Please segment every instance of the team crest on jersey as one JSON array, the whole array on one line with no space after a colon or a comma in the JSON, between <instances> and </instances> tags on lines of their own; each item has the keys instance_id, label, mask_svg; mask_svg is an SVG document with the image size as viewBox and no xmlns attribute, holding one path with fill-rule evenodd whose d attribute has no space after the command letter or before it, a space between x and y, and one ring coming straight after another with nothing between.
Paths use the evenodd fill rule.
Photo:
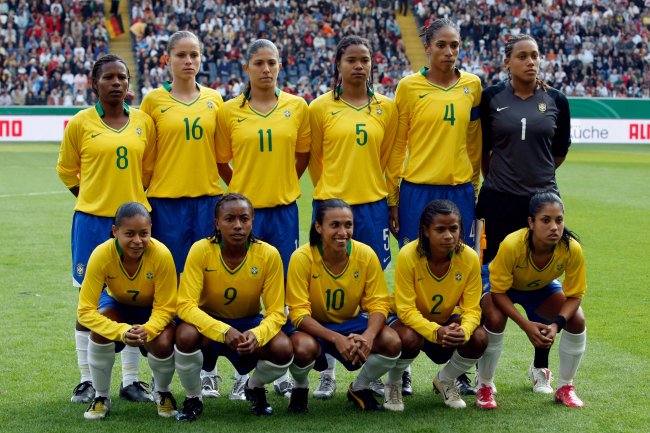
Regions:
<instances>
[{"instance_id":1,"label":"team crest on jersey","mask_svg":"<svg viewBox=\"0 0 650 433\"><path fill-rule=\"evenodd\" d=\"M383 112L379 107L376 111L377 116L378 115L381 115Z\"/></svg>"},{"instance_id":2,"label":"team crest on jersey","mask_svg":"<svg viewBox=\"0 0 650 433\"><path fill-rule=\"evenodd\" d=\"M564 268L564 264L562 263L558 263L560 264L557 264L556 268L558 271L562 271Z\"/></svg>"},{"instance_id":3,"label":"team crest on jersey","mask_svg":"<svg viewBox=\"0 0 650 433\"><path fill-rule=\"evenodd\" d=\"M547 111L547 107L545 103L543 102L542 102L538 104L538 110L543 113Z\"/></svg>"},{"instance_id":4,"label":"team crest on jersey","mask_svg":"<svg viewBox=\"0 0 650 433\"><path fill-rule=\"evenodd\" d=\"M253 266L252 268L251 266L251 273L253 276L257 275L259 271L257 267Z\"/></svg>"},{"instance_id":5,"label":"team crest on jersey","mask_svg":"<svg viewBox=\"0 0 650 433\"><path fill-rule=\"evenodd\" d=\"M354 274L354 279L358 279L359 277L359 271L355 271Z\"/></svg>"},{"instance_id":6,"label":"team crest on jersey","mask_svg":"<svg viewBox=\"0 0 650 433\"><path fill-rule=\"evenodd\" d=\"M463 279L461 272L457 271L455 275L456 282L457 281L462 281L462 277Z\"/></svg>"},{"instance_id":7,"label":"team crest on jersey","mask_svg":"<svg viewBox=\"0 0 650 433\"><path fill-rule=\"evenodd\" d=\"M211 101L208 101L207 103L207 107L210 109L214 108L213 107L213 105Z\"/></svg>"},{"instance_id":8,"label":"team crest on jersey","mask_svg":"<svg viewBox=\"0 0 650 433\"><path fill-rule=\"evenodd\" d=\"M81 277L82 276L83 276L85 268L85 265L81 263L78 263L75 268L76 272L77 275Z\"/></svg>"},{"instance_id":9,"label":"team crest on jersey","mask_svg":"<svg viewBox=\"0 0 650 433\"><path fill-rule=\"evenodd\" d=\"M288 110L287 110L282 113L286 116L285 117L289 118L291 116L291 112Z\"/></svg>"},{"instance_id":10,"label":"team crest on jersey","mask_svg":"<svg viewBox=\"0 0 650 433\"><path fill-rule=\"evenodd\" d=\"M151 272L147 272L146 275L147 280L152 280L154 278L154 274Z\"/></svg>"},{"instance_id":11,"label":"team crest on jersey","mask_svg":"<svg viewBox=\"0 0 650 433\"><path fill-rule=\"evenodd\" d=\"M142 129L139 127L137 127L136 130L137 135L141 135L142 133Z\"/></svg>"},{"instance_id":12,"label":"team crest on jersey","mask_svg":"<svg viewBox=\"0 0 650 433\"><path fill-rule=\"evenodd\" d=\"M466 86L464 86L463 91L466 94L470 94L470 91L468 87Z\"/></svg>"}]
</instances>

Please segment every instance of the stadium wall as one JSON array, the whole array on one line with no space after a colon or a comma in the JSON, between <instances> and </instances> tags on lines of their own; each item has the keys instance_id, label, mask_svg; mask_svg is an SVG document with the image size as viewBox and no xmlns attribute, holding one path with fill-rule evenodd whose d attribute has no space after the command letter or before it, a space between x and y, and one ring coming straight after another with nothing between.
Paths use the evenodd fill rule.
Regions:
<instances>
[{"instance_id":1,"label":"stadium wall","mask_svg":"<svg viewBox=\"0 0 650 433\"><path fill-rule=\"evenodd\" d=\"M588 98L569 98L571 113L571 134L573 143L650 144L650 100L634 99ZM7 142L57 142L62 140L64 129L70 118L83 107L0 107L0 143Z\"/></svg>"}]
</instances>

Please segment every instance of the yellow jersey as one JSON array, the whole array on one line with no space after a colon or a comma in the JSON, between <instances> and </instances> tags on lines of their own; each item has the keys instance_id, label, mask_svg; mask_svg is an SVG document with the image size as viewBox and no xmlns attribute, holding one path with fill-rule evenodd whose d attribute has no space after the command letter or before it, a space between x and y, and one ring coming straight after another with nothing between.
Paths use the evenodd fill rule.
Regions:
<instances>
[{"instance_id":1,"label":"yellow jersey","mask_svg":"<svg viewBox=\"0 0 650 433\"><path fill-rule=\"evenodd\" d=\"M75 114L66 126L58 157L57 168L58 175L67 188L79 187L79 193L76 201L75 210L102 217L113 217L119 206L128 201L139 202L151 210L144 189L150 178L154 167L156 132L152 119L144 112L124 105L124 110L129 118L125 126L118 130L111 128L102 121L104 111L99 103Z\"/></svg>"},{"instance_id":2,"label":"yellow jersey","mask_svg":"<svg viewBox=\"0 0 650 433\"><path fill-rule=\"evenodd\" d=\"M120 341L125 332L131 328L131 324L116 322L101 314L98 310L99 299L104 288L110 296L123 305L137 307L152 307L152 312L149 320L141 325L147 330L148 341L152 340L160 334L176 315L177 283L176 271L171 253L164 245L152 237L140 260L139 268L134 275L129 275L122 265L122 252L116 239L110 239L97 246L89 258L86 274L81 287L78 305L78 321L84 326L110 340Z\"/></svg>"},{"instance_id":3,"label":"yellow jersey","mask_svg":"<svg viewBox=\"0 0 650 433\"><path fill-rule=\"evenodd\" d=\"M309 153L311 138L307 103L302 98L277 90L278 101L272 110L265 114L255 111L248 102L241 108L243 95L226 102L218 114L218 127L217 138L218 144L217 163L227 163L232 160L233 176L228 188L229 192L241 193L250 199L255 208L266 208L293 203L301 194L295 164L296 160L295 153Z\"/></svg>"},{"instance_id":4,"label":"yellow jersey","mask_svg":"<svg viewBox=\"0 0 650 433\"><path fill-rule=\"evenodd\" d=\"M141 109L149 114L155 122L157 133L155 168L147 193L148 197L169 198L211 196L223 194L216 163L216 145L214 137L216 126L216 113L223 104L222 96L213 89L197 85L200 91L199 95L192 103L184 103L171 96L171 85L165 82L163 86L148 93L142 102Z\"/></svg>"},{"instance_id":5,"label":"yellow jersey","mask_svg":"<svg viewBox=\"0 0 650 433\"><path fill-rule=\"evenodd\" d=\"M259 346L263 346L275 336L286 322L286 315L284 309L284 272L279 252L272 246L259 240L250 244L245 258L237 268L232 269L223 261L220 245L210 238L200 240L194 243L189 252L178 292L178 316L184 321L197 327L200 333L215 341L223 343L230 327L218 318L229 319L244 318L258 315L262 310L261 300L264 305L264 317L260 325L251 330L258 340Z\"/></svg>"}]
</instances>

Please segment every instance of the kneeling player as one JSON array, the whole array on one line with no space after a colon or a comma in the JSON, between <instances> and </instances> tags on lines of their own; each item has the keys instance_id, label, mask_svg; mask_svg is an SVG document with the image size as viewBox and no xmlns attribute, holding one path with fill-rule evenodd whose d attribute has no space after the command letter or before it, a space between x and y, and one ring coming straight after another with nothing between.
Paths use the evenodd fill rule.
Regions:
<instances>
[{"instance_id":1,"label":"kneeling player","mask_svg":"<svg viewBox=\"0 0 650 433\"><path fill-rule=\"evenodd\" d=\"M151 237L151 218L146 208L141 203L129 202L119 206L112 229L114 239L110 239L98 246L91 255L80 293L78 311L78 321L91 330L88 347L89 363L93 384L96 391L94 399L84 415L85 419L100 419L109 414L111 407L110 390L111 374L116 351L121 351L125 344L146 350L149 364L153 373L155 384L154 395L159 416L170 417L176 415L176 403L169 389L174 372L174 358L173 353L174 327L172 323L176 309L176 274L173 259L168 249L161 243Z\"/></svg>"},{"instance_id":2,"label":"kneeling player","mask_svg":"<svg viewBox=\"0 0 650 433\"><path fill-rule=\"evenodd\" d=\"M433 379L434 390L442 395L447 406L454 408L465 408L466 404L461 397L455 381L458 376L467 372L483 354L487 344L486 332L479 325L481 314L480 306L481 284L480 265L476 253L462 242L463 234L462 220L459 209L453 202L446 200L434 200L426 206L420 217L418 239L404 246L398 256L395 281L395 302L399 321L391 325L397 331L402 341L403 359L414 359L422 349L435 364L446 364ZM477 396L477 407L492 408L497 405L482 400L481 396ZM461 316L453 314L456 306L460 306Z\"/></svg>"},{"instance_id":3,"label":"kneeling player","mask_svg":"<svg viewBox=\"0 0 650 433\"><path fill-rule=\"evenodd\" d=\"M178 326L176 336L176 368L187 396L177 419L192 421L203 411L200 372L202 367L208 371L214 368L218 356L226 356L240 374L246 374L255 369L245 386L245 393L255 415L272 415L272 409L266 399L264 385L272 382L286 372L292 360L291 340L280 330L285 322L283 272L282 262L278 251L269 244L256 240L251 233L254 214L251 202L243 195L231 193L223 196L215 206L215 235L196 242L190 249L179 289L178 302L178 315L183 322ZM264 303L265 313L261 314L262 306L260 300Z\"/></svg>"}]
</instances>

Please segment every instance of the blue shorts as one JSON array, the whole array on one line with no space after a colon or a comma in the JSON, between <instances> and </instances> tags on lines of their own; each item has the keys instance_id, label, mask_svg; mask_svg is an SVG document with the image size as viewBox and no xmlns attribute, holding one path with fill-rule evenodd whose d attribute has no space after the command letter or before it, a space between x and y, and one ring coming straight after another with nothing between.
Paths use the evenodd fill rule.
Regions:
<instances>
[{"instance_id":1,"label":"blue shorts","mask_svg":"<svg viewBox=\"0 0 650 433\"><path fill-rule=\"evenodd\" d=\"M172 253L177 273L182 273L188 252L193 243L214 234L214 216L216 203L221 196L211 196L172 198L148 198L152 208L152 236L163 243Z\"/></svg>"},{"instance_id":2,"label":"blue shorts","mask_svg":"<svg viewBox=\"0 0 650 433\"><path fill-rule=\"evenodd\" d=\"M354 365L343 358L343 357L337 350L335 345L319 338L315 338L321 347L321 351L320 355L315 361L314 370L319 371L327 370L327 363L326 354L330 354L335 358L349 371L353 371L360 368L363 364ZM320 323L321 325L330 330L346 336L352 333L362 334L368 328L368 319L366 314L361 313L355 318L339 323Z\"/></svg>"},{"instance_id":3,"label":"blue shorts","mask_svg":"<svg viewBox=\"0 0 650 433\"><path fill-rule=\"evenodd\" d=\"M399 209L398 207L400 229L398 235L400 248L418 238L420 217L423 210L429 202L438 199L446 199L455 203L460 210L465 234L464 243L473 248L474 242L475 198L475 192L472 182L455 186L447 185L434 185L416 184L403 180L400 187Z\"/></svg>"},{"instance_id":4,"label":"blue shorts","mask_svg":"<svg viewBox=\"0 0 650 433\"><path fill-rule=\"evenodd\" d=\"M241 355L237 352L230 349L228 345L214 341L212 341L210 347L211 353L204 357L203 369L210 371L215 366L210 362L206 362L209 358L213 360L220 356L225 356L232 364L239 374L243 375L248 373L254 369L259 359L256 354L245 355ZM236 319L215 318L242 332L259 326L264 316L260 315Z\"/></svg>"},{"instance_id":5,"label":"blue shorts","mask_svg":"<svg viewBox=\"0 0 650 433\"><path fill-rule=\"evenodd\" d=\"M109 295L106 290L103 290L100 297L98 305L98 310L105 308L110 308L117 311L120 316L122 323L135 324L143 324L147 322L151 316L152 312L152 307L141 307L125 305L120 303ZM124 349L125 344L119 341L115 341L115 352L120 352ZM140 346L140 350L143 355L147 357L147 350L142 346Z\"/></svg>"},{"instance_id":6,"label":"blue shorts","mask_svg":"<svg viewBox=\"0 0 650 433\"><path fill-rule=\"evenodd\" d=\"M543 288L531 291L522 291L510 288L506 293L513 303L521 305L527 313L528 320L548 324L552 324L552 319L550 320L544 319L535 312L544 301L554 294L562 291L562 284L556 279Z\"/></svg>"},{"instance_id":7,"label":"blue shorts","mask_svg":"<svg viewBox=\"0 0 650 433\"><path fill-rule=\"evenodd\" d=\"M72 257L72 270L73 286L77 287L81 287L90 255L96 247L111 237L114 218L97 216L77 211L73 215L71 235Z\"/></svg>"},{"instance_id":8,"label":"blue shorts","mask_svg":"<svg viewBox=\"0 0 650 433\"><path fill-rule=\"evenodd\" d=\"M293 252L298 248L299 236L299 217L297 204L294 202L288 205L283 205L270 208L256 208L253 223L253 233L255 237L274 246L280 253L283 264L285 279L286 277L290 258Z\"/></svg>"},{"instance_id":9,"label":"blue shorts","mask_svg":"<svg viewBox=\"0 0 650 433\"><path fill-rule=\"evenodd\" d=\"M388 208L386 198L375 202L355 205L351 206L354 218L354 222L353 239L370 246L377 255L383 270L387 267L391 260L390 243L390 234L388 226ZM315 219L317 207L322 200L314 200L312 204L312 223Z\"/></svg>"}]
</instances>

